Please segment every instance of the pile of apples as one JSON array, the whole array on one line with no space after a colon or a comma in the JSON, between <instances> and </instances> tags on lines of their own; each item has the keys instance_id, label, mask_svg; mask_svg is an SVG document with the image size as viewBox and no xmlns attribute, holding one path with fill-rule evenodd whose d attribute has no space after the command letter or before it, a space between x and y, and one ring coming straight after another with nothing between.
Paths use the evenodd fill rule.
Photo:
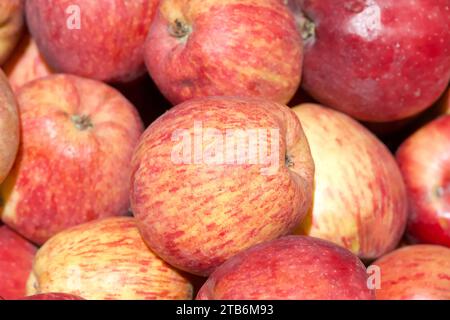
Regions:
<instances>
[{"instance_id":1,"label":"pile of apples","mask_svg":"<svg viewBox=\"0 0 450 320\"><path fill-rule=\"evenodd\" d=\"M0 297L6 299L450 299L450 95L447 91L450 80L450 0L0 0L0 138Z\"/></svg>"}]
</instances>

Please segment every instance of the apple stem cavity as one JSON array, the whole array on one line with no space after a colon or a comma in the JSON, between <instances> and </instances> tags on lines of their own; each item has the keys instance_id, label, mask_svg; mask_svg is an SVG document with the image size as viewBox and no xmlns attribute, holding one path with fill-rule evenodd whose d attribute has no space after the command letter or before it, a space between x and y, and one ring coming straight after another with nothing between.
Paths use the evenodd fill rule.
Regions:
<instances>
[{"instance_id":1,"label":"apple stem cavity","mask_svg":"<svg viewBox=\"0 0 450 320\"><path fill-rule=\"evenodd\" d=\"M93 125L88 115L74 115L71 117L71 121L74 123L75 127L81 131L83 131L89 129L93 127Z\"/></svg>"},{"instance_id":2,"label":"apple stem cavity","mask_svg":"<svg viewBox=\"0 0 450 320\"><path fill-rule=\"evenodd\" d=\"M295 164L291 156L290 155L286 155L285 158L285 166L286 164L287 168L291 168L295 166Z\"/></svg>"},{"instance_id":3,"label":"apple stem cavity","mask_svg":"<svg viewBox=\"0 0 450 320\"><path fill-rule=\"evenodd\" d=\"M316 30L315 24L312 20L306 17L302 17L300 24L301 35L304 41L306 41L315 37L315 28Z\"/></svg>"},{"instance_id":4,"label":"apple stem cavity","mask_svg":"<svg viewBox=\"0 0 450 320\"><path fill-rule=\"evenodd\" d=\"M170 35L176 38L180 39L184 38L190 34L191 32L191 27L187 24L183 22L178 19L176 19L174 23L171 26L170 24L169 31Z\"/></svg>"}]
</instances>

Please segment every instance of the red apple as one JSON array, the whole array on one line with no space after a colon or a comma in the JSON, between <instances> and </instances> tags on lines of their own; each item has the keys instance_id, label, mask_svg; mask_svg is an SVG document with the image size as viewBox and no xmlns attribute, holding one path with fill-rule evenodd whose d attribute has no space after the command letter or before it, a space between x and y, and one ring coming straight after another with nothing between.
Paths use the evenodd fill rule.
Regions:
<instances>
[{"instance_id":1,"label":"red apple","mask_svg":"<svg viewBox=\"0 0 450 320\"><path fill-rule=\"evenodd\" d=\"M26 15L29 28L39 47L49 64L57 71L110 82L129 82L146 73L143 55L143 46L158 0L135 0L131 1L117 0L35 0L26 2Z\"/></svg>"},{"instance_id":2,"label":"red apple","mask_svg":"<svg viewBox=\"0 0 450 320\"><path fill-rule=\"evenodd\" d=\"M366 269L360 260L350 252L331 243L311 237L297 236L290 236L255 246L233 257L216 269L203 286L198 294L197 299L202 300L266 300L270 299L311 300L347 300L374 299L373 290L368 289Z\"/></svg>"},{"instance_id":3,"label":"red apple","mask_svg":"<svg viewBox=\"0 0 450 320\"><path fill-rule=\"evenodd\" d=\"M31 296L27 296L19 300L84 300L83 298L74 295L62 293L48 293L44 294L39 294Z\"/></svg>"},{"instance_id":4,"label":"red apple","mask_svg":"<svg viewBox=\"0 0 450 320\"><path fill-rule=\"evenodd\" d=\"M134 107L118 92L103 83L68 75L54 75L31 82L20 90L17 96L21 112L22 140L18 158L12 171L0 189L4 202L0 210L4 222L33 242L41 244L53 235L69 227L98 218L126 214L129 207L129 184L132 152L142 131L142 124Z\"/></svg>"},{"instance_id":5,"label":"red apple","mask_svg":"<svg viewBox=\"0 0 450 320\"><path fill-rule=\"evenodd\" d=\"M53 71L41 55L34 40L27 34L21 41L11 58L7 62L3 68L12 88L14 92L18 92L21 87L31 81L50 75Z\"/></svg>"},{"instance_id":6,"label":"red apple","mask_svg":"<svg viewBox=\"0 0 450 320\"><path fill-rule=\"evenodd\" d=\"M302 42L293 16L283 2L279 0L162 0L150 29L145 48L145 61L150 74L162 92L172 103L177 104L192 98L211 96L243 96L260 97L282 103L288 103L299 86L302 66Z\"/></svg>"},{"instance_id":7,"label":"red apple","mask_svg":"<svg viewBox=\"0 0 450 320\"><path fill-rule=\"evenodd\" d=\"M399 249L383 257L375 262L374 265L380 268L381 276L381 280L380 289L376 290L376 298L380 300L450 300L450 249L444 247L432 245L414 245Z\"/></svg>"},{"instance_id":8,"label":"red apple","mask_svg":"<svg viewBox=\"0 0 450 320\"><path fill-rule=\"evenodd\" d=\"M405 188L400 171L392 154L376 137L359 123L342 113L315 104L304 104L293 109L300 119L310 146L316 169L313 207L310 218L305 220L299 229L300 233L328 240L348 249L362 258L374 259L395 248L403 235L407 219L407 201Z\"/></svg>"},{"instance_id":9,"label":"red apple","mask_svg":"<svg viewBox=\"0 0 450 320\"><path fill-rule=\"evenodd\" d=\"M16 101L13 93L4 74L0 68L0 184L3 182L6 176L13 165L17 152L19 144L19 120ZM2 201L0 193L0 208Z\"/></svg>"},{"instance_id":10,"label":"red apple","mask_svg":"<svg viewBox=\"0 0 450 320\"><path fill-rule=\"evenodd\" d=\"M318 1L308 0L295 0L306 16L302 24L305 47L303 86L316 100L361 120L376 122L384 122L402 119L416 114L432 105L444 91L450 81L450 17L448 0L357 0L347 1L325 0Z\"/></svg>"},{"instance_id":11,"label":"red apple","mask_svg":"<svg viewBox=\"0 0 450 320\"><path fill-rule=\"evenodd\" d=\"M34 246L26 240L6 226L0 226L0 296L6 299L17 299L25 295L27 279L32 268L32 263L36 250Z\"/></svg>"},{"instance_id":12,"label":"red apple","mask_svg":"<svg viewBox=\"0 0 450 320\"><path fill-rule=\"evenodd\" d=\"M128 217L114 217L95 221L72 228L62 232L50 239L37 253L27 286L27 294L32 295L41 293L62 292L76 295L91 300L173 299L192 299L192 286L188 279L178 271L167 264L148 249L138 231L134 218Z\"/></svg>"},{"instance_id":13,"label":"red apple","mask_svg":"<svg viewBox=\"0 0 450 320\"><path fill-rule=\"evenodd\" d=\"M200 275L207 275L231 256L255 244L282 236L290 232L305 215L311 203L314 166L307 141L297 117L288 107L272 102L251 98L211 97L192 100L174 107L157 120L146 130L134 155L131 194L132 209L144 238L150 247L166 261L183 270Z\"/></svg>"},{"instance_id":14,"label":"red apple","mask_svg":"<svg viewBox=\"0 0 450 320\"><path fill-rule=\"evenodd\" d=\"M397 153L397 159L405 181L409 198L410 215L407 233L413 241L450 246L450 119L450 115L444 115L423 127L405 141L400 147Z\"/></svg>"},{"instance_id":15,"label":"red apple","mask_svg":"<svg viewBox=\"0 0 450 320\"><path fill-rule=\"evenodd\" d=\"M19 41L24 27L23 2L25 0L1 0L0 3L0 66L4 64L13 51L15 47Z\"/></svg>"}]
</instances>

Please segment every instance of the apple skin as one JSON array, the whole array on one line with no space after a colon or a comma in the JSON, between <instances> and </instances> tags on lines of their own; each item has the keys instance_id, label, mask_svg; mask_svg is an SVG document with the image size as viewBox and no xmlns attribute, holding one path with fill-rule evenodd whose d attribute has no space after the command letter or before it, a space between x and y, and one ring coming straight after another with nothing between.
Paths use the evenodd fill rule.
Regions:
<instances>
[{"instance_id":1,"label":"apple skin","mask_svg":"<svg viewBox=\"0 0 450 320\"><path fill-rule=\"evenodd\" d=\"M23 15L24 7L23 0L1 0L0 3L0 67L4 64L12 53L14 49L19 41L23 31L24 27L24 13Z\"/></svg>"},{"instance_id":2,"label":"apple skin","mask_svg":"<svg viewBox=\"0 0 450 320\"><path fill-rule=\"evenodd\" d=\"M309 219L305 219L298 231L300 233L328 240L346 248L362 258L369 259L377 258L396 247L402 236L406 226L408 205L404 183L401 174L394 157L386 147L370 132L355 120L340 112L314 104L303 104L293 109L300 119L310 146L316 169L313 206Z\"/></svg>"},{"instance_id":3,"label":"apple skin","mask_svg":"<svg viewBox=\"0 0 450 320\"><path fill-rule=\"evenodd\" d=\"M305 236L289 236L283 238L260 244L238 254L227 261L214 271L200 290L197 296L197 300L332 300L370 300L374 299L374 292L367 287L367 275L365 267L359 259L350 252L327 241Z\"/></svg>"},{"instance_id":4,"label":"apple skin","mask_svg":"<svg viewBox=\"0 0 450 320\"><path fill-rule=\"evenodd\" d=\"M0 297L7 299L17 299L25 295L27 278L32 268L32 264L37 248L18 234L6 226L0 226Z\"/></svg>"},{"instance_id":5,"label":"apple skin","mask_svg":"<svg viewBox=\"0 0 450 320\"><path fill-rule=\"evenodd\" d=\"M27 34L22 39L18 46L11 57L4 66L3 69L14 92L18 92L19 89L26 84L34 80L45 77L53 73L51 68L40 53L35 41Z\"/></svg>"},{"instance_id":6,"label":"apple skin","mask_svg":"<svg viewBox=\"0 0 450 320\"><path fill-rule=\"evenodd\" d=\"M170 266L148 249L137 228L135 219L131 217L112 217L83 224L64 231L51 238L37 253L27 285L27 294L31 295L43 293L58 292L73 294L89 300L119 300L192 299L192 285L186 277L178 271Z\"/></svg>"},{"instance_id":7,"label":"apple skin","mask_svg":"<svg viewBox=\"0 0 450 320\"><path fill-rule=\"evenodd\" d=\"M191 100L174 107L153 123L144 133L133 157L132 167L131 206L144 239L150 247L167 262L181 269L197 275L206 276L231 256L255 244L285 235L298 225L311 205L314 170L314 165L306 138L295 114L286 106L256 98L210 97ZM279 155L275 162L277 170L271 174L261 174L263 164L237 163L209 164L204 161L196 163L175 163L171 158L175 143L171 138L176 131L185 129L191 136L195 133L194 121L201 122L204 128L213 128L225 136L227 130L240 129L279 129ZM207 137L197 143L203 150L213 143L212 138ZM240 160L244 155L234 148L235 156ZM268 133L267 145L274 148ZM244 148L248 147L250 140L246 138ZM290 165L285 165L288 156Z\"/></svg>"},{"instance_id":8,"label":"apple skin","mask_svg":"<svg viewBox=\"0 0 450 320\"><path fill-rule=\"evenodd\" d=\"M409 201L410 213L407 231L407 236L414 242L438 244L450 247L450 173L448 169L450 165L450 115L443 115L420 129L410 137L402 144L397 152L397 160L403 175L407 190Z\"/></svg>"},{"instance_id":9,"label":"apple skin","mask_svg":"<svg viewBox=\"0 0 450 320\"><path fill-rule=\"evenodd\" d=\"M300 83L302 67L302 42L293 16L285 4L279 0L162 0L158 9L147 38L145 48L145 58L148 71L166 98L174 104L178 104L192 98L211 96L242 96L259 97L281 103L287 103L294 95Z\"/></svg>"},{"instance_id":10,"label":"apple skin","mask_svg":"<svg viewBox=\"0 0 450 320\"><path fill-rule=\"evenodd\" d=\"M19 119L16 100L6 77L2 70L0 68L0 184L2 183L13 165L18 150L20 137Z\"/></svg>"},{"instance_id":11,"label":"apple skin","mask_svg":"<svg viewBox=\"0 0 450 320\"><path fill-rule=\"evenodd\" d=\"M136 0L132 1L118 0L35 0L26 2L26 15L29 28L32 35L49 65L57 71L109 82L129 82L146 73L143 55L143 47L147 33L154 15L158 0ZM66 12L75 6L80 6L80 30L66 27L74 15Z\"/></svg>"},{"instance_id":12,"label":"apple skin","mask_svg":"<svg viewBox=\"0 0 450 320\"><path fill-rule=\"evenodd\" d=\"M376 289L376 298L379 300L450 300L450 249L445 247L433 245L414 245L401 248L394 251L374 262L374 265L379 267L381 272L381 282L380 289Z\"/></svg>"},{"instance_id":13,"label":"apple skin","mask_svg":"<svg viewBox=\"0 0 450 320\"><path fill-rule=\"evenodd\" d=\"M45 294L40 294L29 296L24 297L18 300L86 300L82 298L81 297L69 294L61 293L47 293Z\"/></svg>"},{"instance_id":14,"label":"apple skin","mask_svg":"<svg viewBox=\"0 0 450 320\"><path fill-rule=\"evenodd\" d=\"M307 0L296 0L306 16L315 23L315 35L305 40L304 59L303 88L322 104L335 108L350 115L355 118L371 122L387 122L410 117L431 106L445 90L450 80L450 17L448 0L372 0L350 1L323 0L319 1Z\"/></svg>"},{"instance_id":15,"label":"apple skin","mask_svg":"<svg viewBox=\"0 0 450 320\"><path fill-rule=\"evenodd\" d=\"M53 75L33 81L19 90L17 97L20 108L22 141L17 161L8 177L0 187L0 193L4 202L0 210L3 222L30 240L38 244L42 244L53 235L69 227L99 218L127 214L129 207L129 182L131 171L131 159L134 149L143 130L141 121L136 110L118 91L100 82L69 75Z\"/></svg>"}]
</instances>

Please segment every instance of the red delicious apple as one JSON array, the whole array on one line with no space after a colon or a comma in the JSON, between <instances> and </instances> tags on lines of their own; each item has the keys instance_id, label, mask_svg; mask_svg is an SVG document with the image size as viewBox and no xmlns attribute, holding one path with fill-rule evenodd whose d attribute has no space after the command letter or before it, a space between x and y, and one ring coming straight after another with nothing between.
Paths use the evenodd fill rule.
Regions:
<instances>
[{"instance_id":1,"label":"red delicious apple","mask_svg":"<svg viewBox=\"0 0 450 320\"><path fill-rule=\"evenodd\" d=\"M55 70L104 81L115 82L124 82L131 81L145 73L145 67L143 53L143 46L158 0L136 0L132 1L116 0L35 0L26 2L26 12L27 20L30 30L46 60Z\"/></svg>"},{"instance_id":2,"label":"red delicious apple","mask_svg":"<svg viewBox=\"0 0 450 320\"><path fill-rule=\"evenodd\" d=\"M130 217L112 217L80 225L62 232L50 239L37 253L27 286L27 294L31 295L40 293L61 292L73 294L91 300L100 300L111 299L115 300L152 299L192 299L192 286L188 279L178 271L170 266L150 251L142 239L136 225L135 219Z\"/></svg>"},{"instance_id":3,"label":"red delicious apple","mask_svg":"<svg viewBox=\"0 0 450 320\"><path fill-rule=\"evenodd\" d=\"M54 75L31 82L20 90L17 97L20 108L22 140L18 158L12 171L0 189L4 202L0 208L3 222L34 242L40 245L53 235L65 228L98 218L126 214L129 208L129 182L131 171L131 159L134 148L142 131L142 124L134 107L117 91L103 83L68 75Z\"/></svg>"},{"instance_id":4,"label":"red delicious apple","mask_svg":"<svg viewBox=\"0 0 450 320\"><path fill-rule=\"evenodd\" d=\"M295 0L305 14L302 25L302 33L305 41L303 87L319 102L337 109L361 120L376 122L384 122L402 119L416 114L432 105L444 91L450 81L450 17L448 0L353 0L347 1L325 0L318 1L308 0Z\"/></svg>"},{"instance_id":5,"label":"red delicious apple","mask_svg":"<svg viewBox=\"0 0 450 320\"><path fill-rule=\"evenodd\" d=\"M162 0L150 29L145 48L145 61L150 74L162 92L172 103L177 104L192 98L211 96L243 96L260 97L282 103L288 103L299 86L302 66L302 42L296 26L295 19L282 0Z\"/></svg>"},{"instance_id":6,"label":"red delicious apple","mask_svg":"<svg viewBox=\"0 0 450 320\"><path fill-rule=\"evenodd\" d=\"M0 68L0 184L2 183L12 166L16 157L19 144L19 120L16 101L13 93L4 74ZM2 201L0 193L0 207Z\"/></svg>"},{"instance_id":7,"label":"red delicious apple","mask_svg":"<svg viewBox=\"0 0 450 320\"><path fill-rule=\"evenodd\" d=\"M394 157L386 147L370 132L359 123L342 113L315 104L304 104L293 109L300 119L310 146L316 169L313 207L310 218L305 220L299 229L300 233L328 240L348 249L362 258L374 259L395 248L402 236L405 229L407 218L407 201L404 183Z\"/></svg>"},{"instance_id":8,"label":"red delicious apple","mask_svg":"<svg viewBox=\"0 0 450 320\"><path fill-rule=\"evenodd\" d=\"M48 293L44 294L39 294L31 296L27 296L19 300L84 300L83 298L74 295L62 293Z\"/></svg>"},{"instance_id":9,"label":"red delicious apple","mask_svg":"<svg viewBox=\"0 0 450 320\"><path fill-rule=\"evenodd\" d=\"M36 79L44 77L49 75L54 72L46 62L39 51L34 40L27 34L23 38L12 56L2 68L7 76L13 91L16 92L24 85Z\"/></svg>"},{"instance_id":10,"label":"red delicious apple","mask_svg":"<svg viewBox=\"0 0 450 320\"><path fill-rule=\"evenodd\" d=\"M254 98L209 97L191 100L173 108L157 120L146 130L134 155L131 194L132 209L144 238L152 250L174 266L194 274L207 275L231 256L255 244L276 238L291 232L304 216L311 204L313 184L314 166L307 141L296 115L287 107L276 103Z\"/></svg>"},{"instance_id":11,"label":"red delicious apple","mask_svg":"<svg viewBox=\"0 0 450 320\"><path fill-rule=\"evenodd\" d=\"M450 126L450 115L444 115L423 127L410 137L402 144L397 153L397 159L405 181L409 198L410 215L407 233L413 241L450 246Z\"/></svg>"},{"instance_id":12,"label":"red delicious apple","mask_svg":"<svg viewBox=\"0 0 450 320\"><path fill-rule=\"evenodd\" d=\"M23 0L1 0L0 3L0 66L4 64L13 51L15 47L19 41L22 34L23 29L24 25L24 21L23 8L24 10Z\"/></svg>"},{"instance_id":13,"label":"red delicious apple","mask_svg":"<svg viewBox=\"0 0 450 320\"><path fill-rule=\"evenodd\" d=\"M17 299L25 295L27 279L32 268L32 263L36 250L34 246L26 240L6 226L0 226L0 296L6 299Z\"/></svg>"},{"instance_id":14,"label":"red delicious apple","mask_svg":"<svg viewBox=\"0 0 450 320\"><path fill-rule=\"evenodd\" d=\"M310 237L300 236L290 236L255 246L231 258L218 268L214 272L199 291L197 299L202 300L232 300L236 299L253 300L281 299L300 300L347 300L374 299L374 292L368 288L366 269L360 260L350 252L329 242Z\"/></svg>"},{"instance_id":15,"label":"red delicious apple","mask_svg":"<svg viewBox=\"0 0 450 320\"><path fill-rule=\"evenodd\" d=\"M381 270L381 282L380 289L376 290L376 298L380 300L450 300L450 249L444 247L432 245L414 245L399 249L381 258L374 263Z\"/></svg>"}]
</instances>

